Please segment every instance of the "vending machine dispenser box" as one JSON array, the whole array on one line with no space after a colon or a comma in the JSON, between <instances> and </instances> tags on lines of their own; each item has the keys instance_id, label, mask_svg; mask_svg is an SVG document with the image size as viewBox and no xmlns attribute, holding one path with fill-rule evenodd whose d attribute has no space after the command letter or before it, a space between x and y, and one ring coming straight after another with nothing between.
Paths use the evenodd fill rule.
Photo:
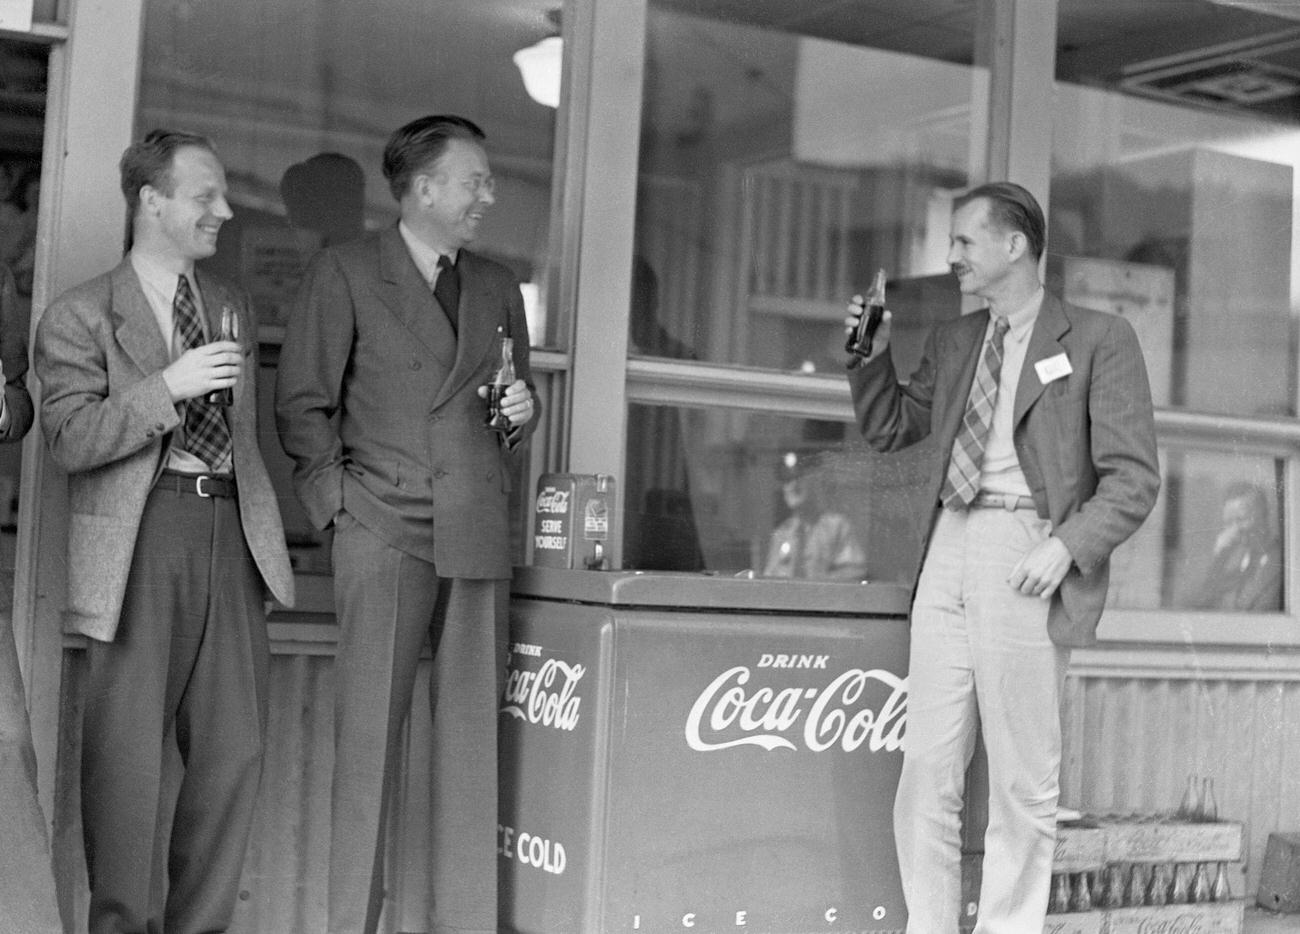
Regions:
<instances>
[{"instance_id":1,"label":"vending machine dispenser box","mask_svg":"<svg viewBox=\"0 0 1300 934\"><path fill-rule=\"evenodd\" d=\"M534 513L532 565L542 567L588 570L608 570L610 566L610 543L616 533L613 508L614 478L607 474L548 473L539 477Z\"/></svg>"}]
</instances>

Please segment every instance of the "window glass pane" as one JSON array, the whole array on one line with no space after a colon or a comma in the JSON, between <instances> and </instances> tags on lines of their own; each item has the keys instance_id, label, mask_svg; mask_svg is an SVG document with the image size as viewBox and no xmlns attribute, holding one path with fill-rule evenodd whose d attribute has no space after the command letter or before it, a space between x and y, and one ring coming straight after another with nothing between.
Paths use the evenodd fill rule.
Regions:
<instances>
[{"instance_id":1,"label":"window glass pane","mask_svg":"<svg viewBox=\"0 0 1300 934\"><path fill-rule=\"evenodd\" d=\"M552 275L550 244L556 109L533 98L525 84L514 53L558 34L560 1L543 7L530 0L446 0L433 5L404 0L374 0L359 12L332 1L277 6L245 0L223 3L181 3L147 0L138 128L171 127L204 133L214 140L227 172L235 218L223 227L212 269L242 284L252 296L262 328L263 450L277 488L296 565L303 571L326 570L329 542L311 527L290 489L290 463L280 450L269 408L279 330L308 259L318 248L396 223L396 204L381 173L381 151L393 129L427 113L454 113L470 118L483 128L495 185L494 197L472 249L507 265L521 280L533 346L555 346L569 328L547 296ZM558 81L559 58L543 55L542 72Z\"/></svg>"},{"instance_id":2,"label":"window glass pane","mask_svg":"<svg viewBox=\"0 0 1300 934\"><path fill-rule=\"evenodd\" d=\"M1169 445L1161 451L1164 485L1155 508L1143 527L1113 554L1109 603L1126 608L1253 612L1280 612L1283 608L1285 554L1281 534L1282 496L1285 462L1272 455L1209 451Z\"/></svg>"},{"instance_id":3,"label":"window glass pane","mask_svg":"<svg viewBox=\"0 0 1300 934\"><path fill-rule=\"evenodd\" d=\"M40 197L45 115L48 86L49 46L12 39L0 39L0 118L4 129L0 136L0 263L9 271L0 273L0 355L7 380L17 375L19 366L28 367L28 355L20 352L28 343L36 267L38 205ZM8 613L12 600L16 555L16 524L22 464L22 432L11 432L6 444L0 444L0 612ZM25 380L29 391L33 382L29 373ZM40 432L34 424L27 431ZM13 286L5 284L12 274Z\"/></svg>"},{"instance_id":4,"label":"window glass pane","mask_svg":"<svg viewBox=\"0 0 1300 934\"><path fill-rule=\"evenodd\" d=\"M1300 244L1293 239L1300 172L1300 32L1294 19L1252 12L1264 4L1232 5L1193 0L1156 4L1140 1L1100 4L1087 0L1062 0L1049 221L1049 276L1071 301L1131 316L1144 343L1156 405L1242 415L1294 414L1296 393L1295 313L1300 307L1296 272L1300 265Z\"/></svg>"},{"instance_id":5,"label":"window glass pane","mask_svg":"<svg viewBox=\"0 0 1300 934\"><path fill-rule=\"evenodd\" d=\"M687 0L649 0L629 348L633 353L780 369L842 373L843 318L847 297L869 285L876 268L885 268L893 287L891 299L945 274L949 208L953 194L981 177L986 135L987 73L972 65L977 4L949 4L940 12L890 0L853 3L782 4Z\"/></svg>"},{"instance_id":6,"label":"window glass pane","mask_svg":"<svg viewBox=\"0 0 1300 934\"><path fill-rule=\"evenodd\" d=\"M874 454L854 438L854 428L846 423L761 414L667 406L634 405L629 408L624 567L661 570L697 570L825 580L910 581L919 560L920 538L914 523L923 493L917 483L930 448L928 442L892 456Z\"/></svg>"}]
</instances>

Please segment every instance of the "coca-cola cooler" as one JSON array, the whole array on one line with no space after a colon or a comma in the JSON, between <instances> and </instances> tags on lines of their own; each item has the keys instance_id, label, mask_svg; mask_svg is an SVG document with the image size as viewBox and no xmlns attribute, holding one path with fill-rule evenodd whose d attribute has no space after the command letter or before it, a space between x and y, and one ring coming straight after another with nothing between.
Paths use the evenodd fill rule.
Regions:
<instances>
[{"instance_id":1,"label":"coca-cola cooler","mask_svg":"<svg viewBox=\"0 0 1300 934\"><path fill-rule=\"evenodd\" d=\"M896 932L907 918L896 867L891 811L901 760L906 701L907 591L899 586L735 579L694 574L518 568L512 593L509 673L500 711L503 771L499 841L502 927L520 934L619 934L623 932Z\"/></svg>"}]
</instances>

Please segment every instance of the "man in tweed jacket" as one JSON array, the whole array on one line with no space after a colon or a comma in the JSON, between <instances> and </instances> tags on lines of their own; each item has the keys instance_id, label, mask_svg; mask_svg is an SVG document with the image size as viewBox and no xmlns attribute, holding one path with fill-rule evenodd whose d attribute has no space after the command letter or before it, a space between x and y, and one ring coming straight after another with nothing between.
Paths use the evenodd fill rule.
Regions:
<instances>
[{"instance_id":1,"label":"man in tweed jacket","mask_svg":"<svg viewBox=\"0 0 1300 934\"><path fill-rule=\"evenodd\" d=\"M35 367L43 389L41 422L53 458L69 475L68 625L90 638L84 685L82 811L91 894L89 934L161 931L176 934L225 931L231 921L261 768L269 655L263 609L267 595L292 603L293 581L276 500L258 447L256 427L256 327L244 295L194 269L194 261L213 254L221 224L231 217L223 169L208 139L158 130L127 149L121 160L122 185L131 219L132 249L116 268L64 293L44 312L37 331ZM223 311L233 316L236 340L216 340ZM229 405L208 399L209 393L231 388Z\"/></svg>"},{"instance_id":2,"label":"man in tweed jacket","mask_svg":"<svg viewBox=\"0 0 1300 934\"><path fill-rule=\"evenodd\" d=\"M924 512L915 518L925 547L912 609L907 737L895 811L895 834L911 934L957 934L960 896L960 813L964 775L978 727L988 752L991 789L977 932L1039 931L1043 927L1053 855L1061 746L1058 706L1071 646L1091 645L1106 596L1109 554L1137 529L1154 504L1159 484L1152 406L1142 352L1130 325L1120 317L1070 306L1045 293L1037 273L1046 235L1042 210L1029 192L1008 182L978 187L955 200L948 259L964 294L981 296L989 307L936 327L929 337L921 363L906 386L899 384L888 348L887 316L870 359L848 372L858 424L868 443L882 451L898 450L931 435L935 443ZM991 405L968 408L987 373L995 385ZM962 422L982 423L982 443L972 447Z\"/></svg>"}]
</instances>

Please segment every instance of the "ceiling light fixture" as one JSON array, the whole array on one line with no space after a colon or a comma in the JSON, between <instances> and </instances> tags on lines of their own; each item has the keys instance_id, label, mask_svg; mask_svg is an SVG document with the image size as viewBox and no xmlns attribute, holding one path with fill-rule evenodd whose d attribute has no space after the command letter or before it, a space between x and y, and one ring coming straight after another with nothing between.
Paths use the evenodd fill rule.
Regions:
<instances>
[{"instance_id":1,"label":"ceiling light fixture","mask_svg":"<svg viewBox=\"0 0 1300 934\"><path fill-rule=\"evenodd\" d=\"M537 103L553 108L558 108L561 94L563 41L559 35L550 35L530 46L521 49L514 54L513 60L520 72L526 92Z\"/></svg>"}]
</instances>

